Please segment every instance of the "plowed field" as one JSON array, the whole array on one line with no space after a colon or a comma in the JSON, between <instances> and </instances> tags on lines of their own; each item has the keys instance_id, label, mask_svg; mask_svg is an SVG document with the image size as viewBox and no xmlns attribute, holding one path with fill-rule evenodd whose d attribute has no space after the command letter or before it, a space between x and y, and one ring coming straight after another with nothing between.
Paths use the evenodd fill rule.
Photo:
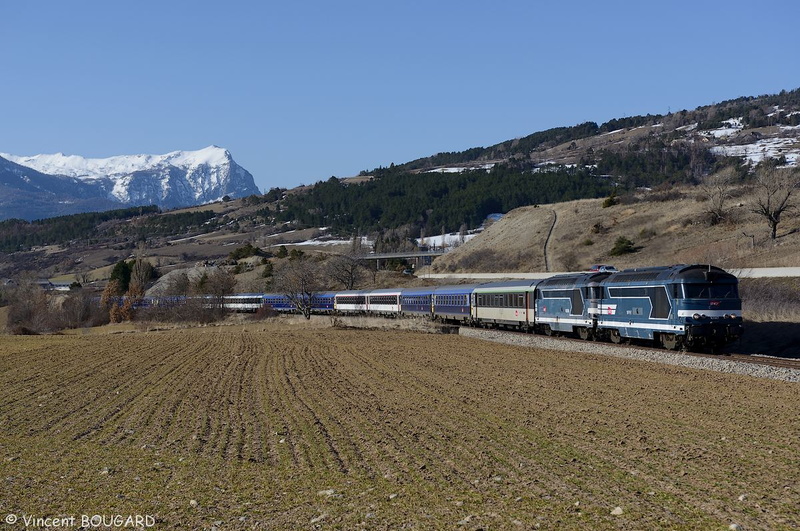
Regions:
<instances>
[{"instance_id":1,"label":"plowed field","mask_svg":"<svg viewBox=\"0 0 800 531\"><path fill-rule=\"evenodd\" d=\"M800 410L797 385L582 354L528 349L457 337L394 331L304 329L273 324L90 336L0 337L0 521L6 515L150 514L156 518L155 529L368 528L462 528L725 529L734 522L748 529L800 527Z\"/></svg>"}]
</instances>

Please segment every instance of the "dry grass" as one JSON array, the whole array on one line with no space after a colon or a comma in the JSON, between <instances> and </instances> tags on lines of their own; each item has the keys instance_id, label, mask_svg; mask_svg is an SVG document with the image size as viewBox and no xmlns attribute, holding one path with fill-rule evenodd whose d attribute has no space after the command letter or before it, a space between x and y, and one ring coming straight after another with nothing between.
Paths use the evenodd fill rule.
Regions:
<instances>
[{"instance_id":1,"label":"dry grass","mask_svg":"<svg viewBox=\"0 0 800 531\"><path fill-rule=\"evenodd\" d=\"M710 263L725 268L794 266L800 262L800 217L787 217L779 227L779 239L770 242L767 224L747 210L746 198L736 199L730 213L729 222L711 226L706 222L703 214L706 204L698 200L696 189L688 188L666 192L654 192L642 196L638 202L602 208L603 199L576 201L516 209L473 240L435 261L433 267L434 272L544 271L544 243L554 211L558 217L548 248L551 272L585 268L594 263L610 263L620 268L652 266L679 263ZM609 252L620 235L633 240L638 252L612 258ZM473 253L491 254L491 261L477 261L470 258Z\"/></svg>"},{"instance_id":2,"label":"dry grass","mask_svg":"<svg viewBox=\"0 0 800 531\"><path fill-rule=\"evenodd\" d=\"M333 330L320 318L311 327L290 321L162 332L78 336L0 337L0 511L19 514L155 514L159 528L292 529L320 526L338 528L500 528L619 529L723 529L734 521L749 529L788 529L800 525L796 385L603 357L519 348L456 337L396 331Z\"/></svg>"}]
</instances>

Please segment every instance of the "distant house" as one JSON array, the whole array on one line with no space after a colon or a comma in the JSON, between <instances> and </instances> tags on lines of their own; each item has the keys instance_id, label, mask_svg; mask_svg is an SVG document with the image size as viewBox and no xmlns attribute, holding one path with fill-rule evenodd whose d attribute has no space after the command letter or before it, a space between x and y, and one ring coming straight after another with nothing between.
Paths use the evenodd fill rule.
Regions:
<instances>
[{"instance_id":1,"label":"distant house","mask_svg":"<svg viewBox=\"0 0 800 531\"><path fill-rule=\"evenodd\" d=\"M69 282L58 282L54 283L47 279L39 279L35 282L40 288L46 291L69 291L71 283Z\"/></svg>"},{"instance_id":2,"label":"distant house","mask_svg":"<svg viewBox=\"0 0 800 531\"><path fill-rule=\"evenodd\" d=\"M503 218L505 214L499 213L494 213L487 215L482 224L478 228L478 232L482 231L489 226Z\"/></svg>"},{"instance_id":3,"label":"distant house","mask_svg":"<svg viewBox=\"0 0 800 531\"><path fill-rule=\"evenodd\" d=\"M42 289L48 291L53 289L53 284L47 279L37 279L35 283L38 286Z\"/></svg>"}]
</instances>

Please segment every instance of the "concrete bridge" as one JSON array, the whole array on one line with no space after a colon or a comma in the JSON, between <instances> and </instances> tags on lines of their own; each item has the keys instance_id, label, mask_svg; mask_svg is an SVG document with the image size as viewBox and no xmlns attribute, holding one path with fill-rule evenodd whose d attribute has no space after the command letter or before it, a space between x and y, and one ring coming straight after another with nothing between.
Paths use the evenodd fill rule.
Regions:
<instances>
[{"instance_id":1,"label":"concrete bridge","mask_svg":"<svg viewBox=\"0 0 800 531\"><path fill-rule=\"evenodd\" d=\"M387 261L393 259L397 259L406 260L413 263L416 270L424 266L430 265L435 257L445 254L445 250L440 249L438 250L402 252L380 253L372 253L359 256L358 258L362 260L375 261L377 269L381 269L381 261Z\"/></svg>"}]
</instances>

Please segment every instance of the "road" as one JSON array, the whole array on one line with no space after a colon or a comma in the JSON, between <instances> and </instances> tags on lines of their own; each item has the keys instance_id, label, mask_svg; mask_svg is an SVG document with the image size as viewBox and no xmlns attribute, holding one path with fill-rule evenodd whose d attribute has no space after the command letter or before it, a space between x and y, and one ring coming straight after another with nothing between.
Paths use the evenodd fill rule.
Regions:
<instances>
[{"instance_id":1,"label":"road","mask_svg":"<svg viewBox=\"0 0 800 531\"><path fill-rule=\"evenodd\" d=\"M434 274L422 274L421 278L435 279L460 278L466 278L480 280L515 279L545 279L560 274L565 274L568 272L545 272L531 273L510 272L506 273L456 273ZM726 270L740 278L767 278L790 277L800 277L800 267L777 267L773 268L752 268L732 269Z\"/></svg>"}]
</instances>

